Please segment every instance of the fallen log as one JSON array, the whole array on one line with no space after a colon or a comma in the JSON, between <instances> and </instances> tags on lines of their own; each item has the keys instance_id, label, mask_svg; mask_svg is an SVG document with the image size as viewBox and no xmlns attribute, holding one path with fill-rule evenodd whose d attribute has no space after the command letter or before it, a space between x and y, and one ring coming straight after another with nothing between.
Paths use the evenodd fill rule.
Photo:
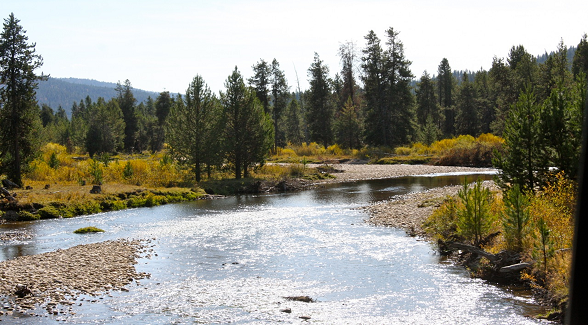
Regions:
<instances>
[{"instance_id":1,"label":"fallen log","mask_svg":"<svg viewBox=\"0 0 588 325\"><path fill-rule=\"evenodd\" d=\"M8 179L3 179L2 182L2 187L4 187L9 190L16 189L21 187L17 184Z\"/></svg>"},{"instance_id":2,"label":"fallen log","mask_svg":"<svg viewBox=\"0 0 588 325\"><path fill-rule=\"evenodd\" d=\"M12 196L8 190L3 187L0 187L0 196L5 198L9 201L15 201L16 199Z\"/></svg>"},{"instance_id":3,"label":"fallen log","mask_svg":"<svg viewBox=\"0 0 588 325\"><path fill-rule=\"evenodd\" d=\"M533 266L529 263L518 263L512 265L501 267L499 270L499 272L504 273L517 272L530 267Z\"/></svg>"},{"instance_id":4,"label":"fallen log","mask_svg":"<svg viewBox=\"0 0 588 325\"><path fill-rule=\"evenodd\" d=\"M446 247L469 252L486 258L493 263L499 262L500 258L498 255L487 252L482 249L479 248L474 246L462 243L456 242L449 242Z\"/></svg>"}]
</instances>

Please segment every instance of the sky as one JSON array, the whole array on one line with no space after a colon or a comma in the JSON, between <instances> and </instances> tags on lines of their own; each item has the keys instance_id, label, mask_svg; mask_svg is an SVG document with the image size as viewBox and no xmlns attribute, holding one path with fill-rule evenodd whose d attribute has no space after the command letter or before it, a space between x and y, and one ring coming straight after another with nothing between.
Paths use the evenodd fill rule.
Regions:
<instances>
[{"instance_id":1,"label":"sky","mask_svg":"<svg viewBox=\"0 0 588 325\"><path fill-rule=\"evenodd\" d=\"M331 77L341 70L338 49L342 43L354 42L359 50L365 47L365 37L372 29L384 44L386 30L391 27L400 32L398 37L404 45L405 57L412 62L411 70L417 80L425 71L434 76L442 59L447 58L453 70L489 70L493 57L506 58L512 46L522 45L534 56L554 51L561 40L568 46L576 46L588 29L588 0L511 0L476 1L390 0L332 1L310 0L201 1L195 0L142 1L110 0L91 1L81 0L0 0L0 16L4 20L13 12L45 63L38 71L59 78L83 78L109 82L123 82L128 78L134 88L157 92L166 91L183 93L196 75L201 75L214 93L224 90L224 82L236 66L246 80L253 75L252 66L262 59L270 63L275 58L286 75L291 91L308 88L308 70L316 52L329 68Z\"/></svg>"}]
</instances>

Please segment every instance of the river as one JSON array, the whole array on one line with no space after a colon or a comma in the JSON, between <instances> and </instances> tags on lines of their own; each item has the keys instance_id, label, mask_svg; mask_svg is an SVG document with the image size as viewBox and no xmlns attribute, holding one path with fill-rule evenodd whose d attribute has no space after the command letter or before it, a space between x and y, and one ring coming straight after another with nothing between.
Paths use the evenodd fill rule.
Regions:
<instances>
[{"instance_id":1,"label":"river","mask_svg":"<svg viewBox=\"0 0 588 325\"><path fill-rule=\"evenodd\" d=\"M429 243L409 236L400 230L369 225L363 221L368 217L359 207L395 195L463 182L464 176L438 176L434 177L411 177L328 185L316 189L293 193L235 197L105 213L68 219L59 219L0 226L0 231L27 230L35 236L24 242L0 243L0 261L22 255L36 254L81 244L121 238L153 238L152 256L139 258L138 271L151 273L151 278L131 284L129 292L114 292L74 307L75 315L64 317L0 317L9 323L36 324L62 323L57 319L64 319L69 323L115 324L126 323L151 324L206 323L267 324L274 323L375 324L546 324L525 316L542 310L528 293L470 278L466 271L443 260ZM72 231L84 226L95 226L104 229L104 233L77 235ZM309 296L316 301L309 303L285 300L286 296Z\"/></svg>"}]
</instances>

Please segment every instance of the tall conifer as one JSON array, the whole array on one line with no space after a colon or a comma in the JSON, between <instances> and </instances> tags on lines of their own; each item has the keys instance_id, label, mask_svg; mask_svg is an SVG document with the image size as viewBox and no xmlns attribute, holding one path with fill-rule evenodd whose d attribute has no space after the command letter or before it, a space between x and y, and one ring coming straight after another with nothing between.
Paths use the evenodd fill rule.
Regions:
<instances>
[{"instance_id":1,"label":"tall conifer","mask_svg":"<svg viewBox=\"0 0 588 325\"><path fill-rule=\"evenodd\" d=\"M38 75L34 71L42 66L43 61L41 56L35 53L35 43L29 44L26 32L12 13L4 20L3 29L0 37L0 168L7 173L8 178L18 185L22 187L22 172L23 168L33 156L37 148L39 136L35 134L40 130L40 124L35 95L39 80L46 80L48 76Z\"/></svg>"}]
</instances>

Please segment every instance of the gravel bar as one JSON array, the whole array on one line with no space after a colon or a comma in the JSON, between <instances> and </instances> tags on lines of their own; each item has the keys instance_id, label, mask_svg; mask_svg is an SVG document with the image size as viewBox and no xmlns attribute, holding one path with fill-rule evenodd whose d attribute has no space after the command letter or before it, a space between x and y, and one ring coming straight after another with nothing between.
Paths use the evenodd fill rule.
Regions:
<instances>
[{"instance_id":1,"label":"gravel bar","mask_svg":"<svg viewBox=\"0 0 588 325\"><path fill-rule=\"evenodd\" d=\"M80 245L65 249L35 255L23 256L10 260L0 262L0 315L10 315L20 313L30 313L42 307L49 314L55 315L71 313L71 307L81 295L95 296L107 293L113 290L128 291L125 286L136 280L149 277L147 273L137 272L134 266L141 254L147 251L146 245L151 240L134 240L121 239L117 240Z\"/></svg>"}]
</instances>

